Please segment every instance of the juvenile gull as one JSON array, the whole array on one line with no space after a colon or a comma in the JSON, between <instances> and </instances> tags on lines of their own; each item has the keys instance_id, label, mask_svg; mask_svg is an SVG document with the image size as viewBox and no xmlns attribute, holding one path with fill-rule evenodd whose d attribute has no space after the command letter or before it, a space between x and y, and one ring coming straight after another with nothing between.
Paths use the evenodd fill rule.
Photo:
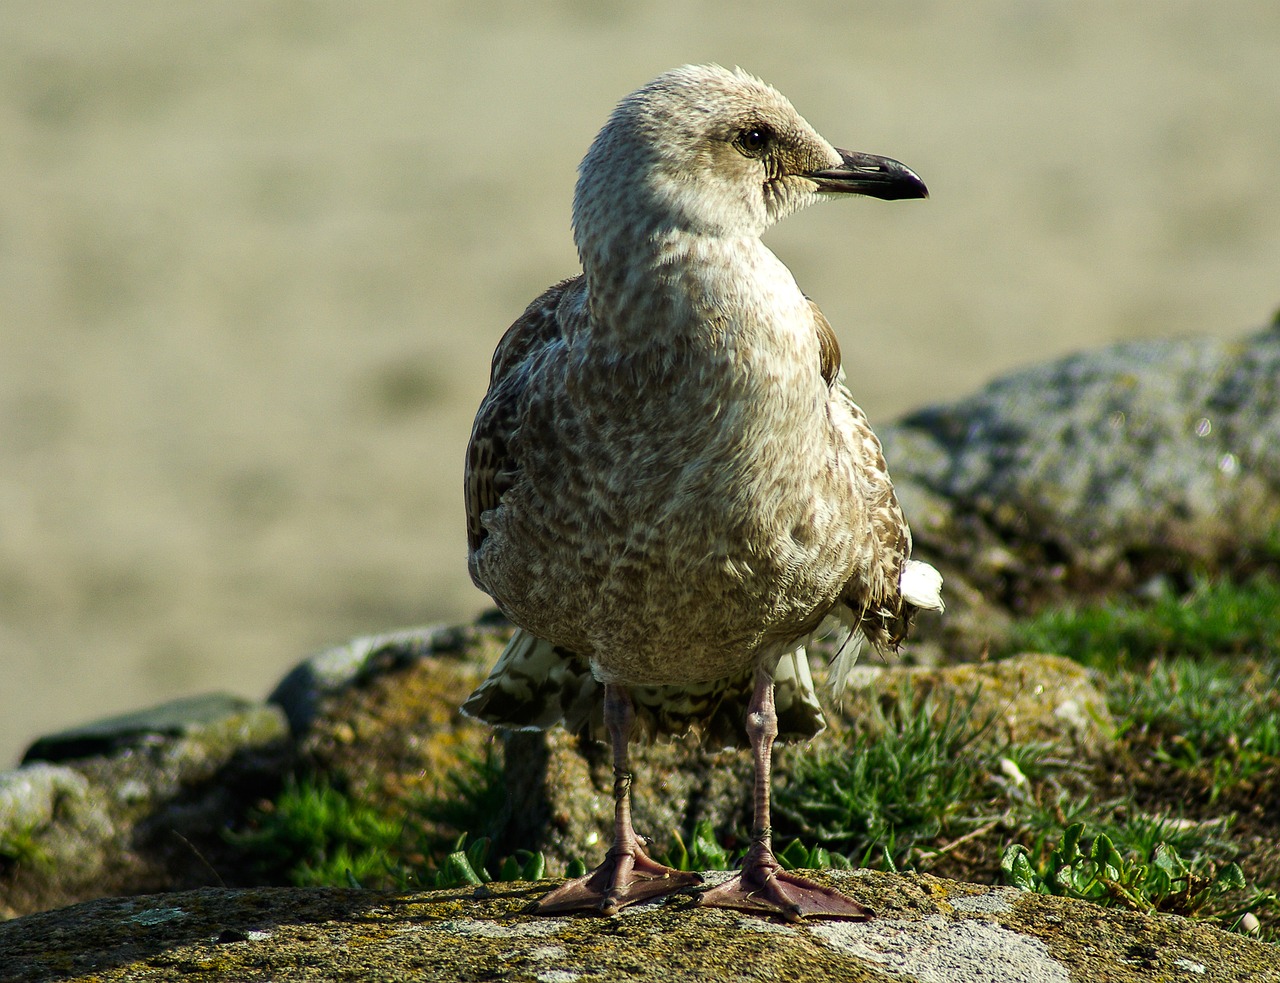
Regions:
<instances>
[{"instance_id":1,"label":"juvenile gull","mask_svg":"<svg viewBox=\"0 0 1280 983\"><path fill-rule=\"evenodd\" d=\"M673 870L649 859L631 823L628 744L637 727L649 736L698 729L708 741L738 744L742 718L755 761L753 842L738 876L699 896L700 903L783 915L864 918L872 913L847 897L782 870L771 849L769 791L771 750L776 737L808 738L824 726L803 646L829 616L853 633L831 674L841 684L864 638L881 650L897 648L918 609L942 610L940 577L932 567L910 559L910 532L896 500L879 443L844 384L837 341L829 323L759 236L774 222L826 195L860 194L885 199L926 197L919 177L897 160L834 149L773 88L740 70L690 65L662 75L620 102L581 163L573 207L573 230L584 273L550 288L507 330L494 355L489 389L476 417L467 456L465 486L471 577L519 627L491 674L463 706L467 713L500 726L541 729L556 724L610 739L614 760L615 840L601 866L544 897L540 911L596 910L606 913L701 882L698 875Z\"/></svg>"}]
</instances>

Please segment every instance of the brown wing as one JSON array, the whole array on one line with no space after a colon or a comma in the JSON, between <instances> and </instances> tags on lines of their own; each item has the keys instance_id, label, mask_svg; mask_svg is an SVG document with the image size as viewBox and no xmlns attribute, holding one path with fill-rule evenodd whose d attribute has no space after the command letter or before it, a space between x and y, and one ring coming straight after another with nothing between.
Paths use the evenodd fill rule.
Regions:
<instances>
[{"instance_id":1,"label":"brown wing","mask_svg":"<svg viewBox=\"0 0 1280 983\"><path fill-rule=\"evenodd\" d=\"M809 301L820 346L821 374L831 388L831 417L844 450L852 456L861 489L860 497L868 513L870 541L863 560L846 585L840 601L851 611L852 619L878 648L893 648L903 639L910 625L911 609L903 604L900 588L901 575L911 550L910 530L895 495L882 447L867 418L841 379L839 343L833 329L813 300Z\"/></svg>"},{"instance_id":2,"label":"brown wing","mask_svg":"<svg viewBox=\"0 0 1280 983\"><path fill-rule=\"evenodd\" d=\"M580 276L557 283L535 300L504 334L493 355L489 389L476 415L468 448L465 468L464 489L469 551L474 554L486 536L482 520L483 514L497 506L518 475L518 464L509 452L511 439L519 424L519 408L530 361L537 352L562 335L557 309L564 294L582 281Z\"/></svg>"},{"instance_id":3,"label":"brown wing","mask_svg":"<svg viewBox=\"0 0 1280 983\"><path fill-rule=\"evenodd\" d=\"M837 337L832 327L815 302L808 298L820 347L820 372L829 387L835 385L840 372L842 357Z\"/></svg>"}]
</instances>

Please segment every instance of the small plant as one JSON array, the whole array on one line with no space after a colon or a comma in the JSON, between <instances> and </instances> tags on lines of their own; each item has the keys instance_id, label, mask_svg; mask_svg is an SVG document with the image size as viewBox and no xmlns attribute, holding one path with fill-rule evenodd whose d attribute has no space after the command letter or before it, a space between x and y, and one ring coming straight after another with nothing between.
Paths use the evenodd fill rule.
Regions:
<instances>
[{"instance_id":1,"label":"small plant","mask_svg":"<svg viewBox=\"0 0 1280 983\"><path fill-rule=\"evenodd\" d=\"M1027 847L1015 843L1007 847L1000 862L1004 881L1023 890L1089 901L1104 906L1122 907L1145 912L1160 911L1213 920L1234 927L1245 914L1265 906L1275 907L1277 899L1272 892L1256 891L1242 903L1232 903L1228 897L1248 888L1243 872L1236 863L1218 863L1205 856L1184 859L1175 846L1162 841L1143 854L1121 851L1106 833L1100 832L1086 845L1084 823L1076 823L1066 828L1056 848L1036 862Z\"/></svg>"},{"instance_id":2,"label":"small plant","mask_svg":"<svg viewBox=\"0 0 1280 983\"><path fill-rule=\"evenodd\" d=\"M0 830L0 871L21 867L47 868L53 861L39 842L38 825L33 825Z\"/></svg>"},{"instance_id":3,"label":"small plant","mask_svg":"<svg viewBox=\"0 0 1280 983\"><path fill-rule=\"evenodd\" d=\"M289 777L277 799L250 813L250 831L228 834L230 841L248 850L261 870L282 872L286 881L297 886L386 886L392 880L388 857L393 855L402 837L403 824L357 801L322 778Z\"/></svg>"},{"instance_id":4,"label":"small plant","mask_svg":"<svg viewBox=\"0 0 1280 983\"><path fill-rule=\"evenodd\" d=\"M453 850L444 857L438 868L424 875L410 875L398 885L401 889L416 888L442 888L476 886L495 881L539 880L546 876L545 860L542 854L522 850L504 859L495 877L487 870L491 841L487 838L481 838L467 846L467 835L463 834L455 844Z\"/></svg>"},{"instance_id":5,"label":"small plant","mask_svg":"<svg viewBox=\"0 0 1280 983\"><path fill-rule=\"evenodd\" d=\"M666 851L655 855L658 861L681 871L733 870L739 866L746 852L746 846L732 852L719 844L713 825L704 819L696 824L687 846L679 831L672 833L672 842ZM777 858L785 869L814 869L819 868L852 869L854 864L844 855L832 852L821 846L809 847L796 838L775 853Z\"/></svg>"},{"instance_id":6,"label":"small plant","mask_svg":"<svg viewBox=\"0 0 1280 983\"><path fill-rule=\"evenodd\" d=\"M712 824L706 820L696 823L687 846L678 830L672 833L672 841L666 852L659 855L655 859L679 871L730 870L741 860L742 851L734 855L719 844Z\"/></svg>"},{"instance_id":7,"label":"small plant","mask_svg":"<svg viewBox=\"0 0 1280 983\"><path fill-rule=\"evenodd\" d=\"M854 868L852 861L844 855L837 852L832 852L821 846L807 847L799 839L791 841L785 848L777 852L776 857L785 869L825 869L850 870Z\"/></svg>"}]
</instances>

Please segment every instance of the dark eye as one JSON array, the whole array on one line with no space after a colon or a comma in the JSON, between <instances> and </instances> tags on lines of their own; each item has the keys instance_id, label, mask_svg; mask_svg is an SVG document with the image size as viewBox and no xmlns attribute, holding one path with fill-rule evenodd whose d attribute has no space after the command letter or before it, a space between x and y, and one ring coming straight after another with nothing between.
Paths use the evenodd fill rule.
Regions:
<instances>
[{"instance_id":1,"label":"dark eye","mask_svg":"<svg viewBox=\"0 0 1280 983\"><path fill-rule=\"evenodd\" d=\"M745 129L740 133L736 142L739 149L748 156L759 156L765 149L771 137L770 131L762 126L753 126Z\"/></svg>"}]
</instances>

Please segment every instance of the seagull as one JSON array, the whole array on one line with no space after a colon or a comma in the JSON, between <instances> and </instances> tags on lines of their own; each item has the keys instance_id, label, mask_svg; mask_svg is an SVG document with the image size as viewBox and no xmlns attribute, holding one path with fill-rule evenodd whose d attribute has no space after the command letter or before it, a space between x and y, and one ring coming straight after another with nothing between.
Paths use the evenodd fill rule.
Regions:
<instances>
[{"instance_id":1,"label":"seagull","mask_svg":"<svg viewBox=\"0 0 1280 983\"><path fill-rule=\"evenodd\" d=\"M849 632L829 676L839 691L864 640L883 652L898 648L918 610L942 611L941 577L931 565L910 559L911 535L894 492L879 442L845 385L836 334L760 236L778 220L820 199L857 194L886 200L928 197L925 183L898 160L835 149L772 87L743 71L708 65L675 68L621 100L580 164L573 204L573 233L583 272L547 289L504 334L493 357L489 388L475 419L464 468L470 575L518 628L490 674L462 707L466 714L504 728L543 729L559 723L612 744L615 814L612 846L602 864L539 901L540 913L590 911L604 914L701 884L701 876L656 863L631 824L630 740L696 731L707 741L731 745L746 737L754 759L754 833L740 872L697 896L698 903L778 916L866 919L874 914L847 896L781 869L771 845L770 770L775 739L808 739L824 725L804 646L828 622Z\"/></svg>"}]
</instances>

